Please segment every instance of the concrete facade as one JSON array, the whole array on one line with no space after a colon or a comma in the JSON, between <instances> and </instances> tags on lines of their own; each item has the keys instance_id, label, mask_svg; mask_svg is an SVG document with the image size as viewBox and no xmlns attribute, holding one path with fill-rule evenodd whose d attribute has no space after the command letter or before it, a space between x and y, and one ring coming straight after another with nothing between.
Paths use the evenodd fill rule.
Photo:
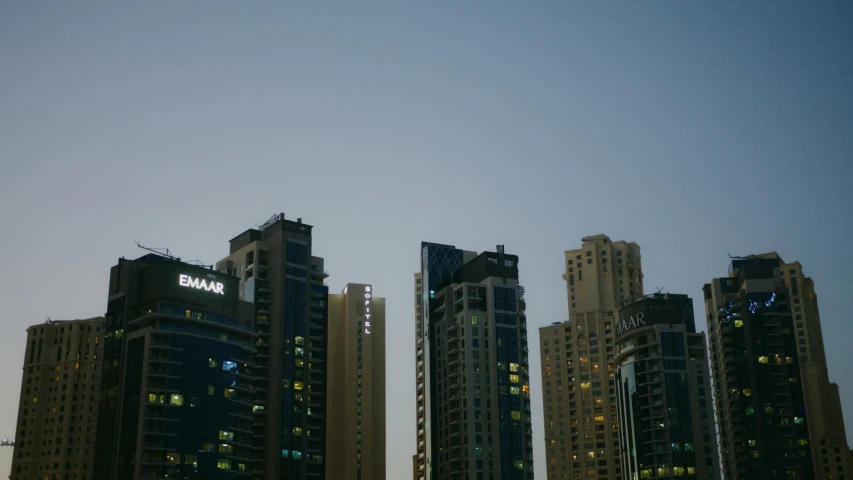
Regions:
<instances>
[{"instance_id":1,"label":"concrete facade","mask_svg":"<svg viewBox=\"0 0 853 480\"><path fill-rule=\"evenodd\" d=\"M104 334L104 317L95 317L86 320L51 321L28 328L15 442L10 480L36 480L46 478L91 479L95 455L95 419L97 419Z\"/></svg>"},{"instance_id":2,"label":"concrete facade","mask_svg":"<svg viewBox=\"0 0 853 480\"><path fill-rule=\"evenodd\" d=\"M594 479L616 480L622 477L620 450L616 420L617 410L612 362L615 356L614 337L619 308L623 302L643 295L643 278L640 251L638 244L621 241L613 242L604 234L582 238L582 248L565 251L564 260L569 315L570 321L539 328L541 357L547 469L547 478ZM596 428L596 417L604 417L607 421L603 430Z\"/></svg>"},{"instance_id":3,"label":"concrete facade","mask_svg":"<svg viewBox=\"0 0 853 480\"><path fill-rule=\"evenodd\" d=\"M327 411L327 449L326 478L341 480L384 480L386 467L385 380L385 299L375 295L372 285L349 283L340 294L330 294L329 299L328 389L330 393Z\"/></svg>"}]
</instances>

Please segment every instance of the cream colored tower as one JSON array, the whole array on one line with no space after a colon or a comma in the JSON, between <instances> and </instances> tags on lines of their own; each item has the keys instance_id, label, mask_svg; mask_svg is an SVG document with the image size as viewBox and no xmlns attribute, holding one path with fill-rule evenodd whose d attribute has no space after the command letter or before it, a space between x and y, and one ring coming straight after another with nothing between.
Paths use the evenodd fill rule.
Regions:
<instances>
[{"instance_id":1,"label":"cream colored tower","mask_svg":"<svg viewBox=\"0 0 853 480\"><path fill-rule=\"evenodd\" d=\"M582 248L565 252L565 272L570 320L540 328L540 345L547 468L547 479L621 479L621 466L616 419L616 402L611 363L614 357L614 328L621 302L643 296L643 277L639 245L622 241L612 242L605 234L582 238Z\"/></svg>"},{"instance_id":2,"label":"cream colored tower","mask_svg":"<svg viewBox=\"0 0 853 480\"><path fill-rule=\"evenodd\" d=\"M104 317L97 317L83 320L53 321L27 328L27 344L23 368L23 375L12 468L9 478L15 480L66 478L91 479L94 459L95 423L97 417L104 333Z\"/></svg>"},{"instance_id":3,"label":"cream colored tower","mask_svg":"<svg viewBox=\"0 0 853 480\"><path fill-rule=\"evenodd\" d=\"M765 258L779 258L781 274L790 294L791 313L797 337L798 356L801 374L804 397L808 416L809 437L815 474L815 478L849 479L853 477L853 466L849 457L845 453L848 449L838 386L830 381L826 362L817 297L812 279L804 276L800 262L786 263L775 253L759 255Z\"/></svg>"},{"instance_id":4,"label":"cream colored tower","mask_svg":"<svg viewBox=\"0 0 853 480\"><path fill-rule=\"evenodd\" d=\"M329 400L327 411L326 478L338 480L384 480L386 463L385 382L385 298L375 297L372 285L351 283L346 286L341 294L329 294L328 386Z\"/></svg>"}]
</instances>

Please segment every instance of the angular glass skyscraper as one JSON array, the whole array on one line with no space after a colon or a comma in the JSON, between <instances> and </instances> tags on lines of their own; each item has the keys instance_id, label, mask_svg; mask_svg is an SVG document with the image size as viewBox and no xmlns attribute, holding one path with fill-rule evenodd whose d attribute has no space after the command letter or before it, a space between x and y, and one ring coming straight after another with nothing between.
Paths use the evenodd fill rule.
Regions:
<instances>
[{"instance_id":1,"label":"angular glass skyscraper","mask_svg":"<svg viewBox=\"0 0 853 480\"><path fill-rule=\"evenodd\" d=\"M505 254L502 244L495 251L478 254L446 245L421 243L421 271L415 274L417 395L417 477L423 480L458 479L533 479L532 439L526 318L523 287L518 284L518 256Z\"/></svg>"}]
</instances>

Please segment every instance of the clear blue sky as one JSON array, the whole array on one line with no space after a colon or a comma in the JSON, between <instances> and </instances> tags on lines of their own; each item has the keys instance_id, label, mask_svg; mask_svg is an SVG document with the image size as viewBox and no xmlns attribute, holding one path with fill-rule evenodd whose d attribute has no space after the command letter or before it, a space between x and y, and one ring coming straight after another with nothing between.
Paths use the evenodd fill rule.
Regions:
<instances>
[{"instance_id":1,"label":"clear blue sky","mask_svg":"<svg viewBox=\"0 0 853 480\"><path fill-rule=\"evenodd\" d=\"M853 171L853 5L850 1L694 2L479 1L419 2L1 2L0 11L0 249L4 254L0 291L4 328L1 344L0 437L14 435L26 326L44 321L104 314L109 268L119 256L138 256L133 239L211 264L228 253L227 239L280 211L315 225L315 254L325 257L332 291L349 282L369 282L388 302L388 479L407 479L415 446L412 272L416 272L421 239L482 251L501 243L520 258L520 273L528 294L530 335L537 337L536 327L567 318L562 251L578 247L582 236L599 233L641 244L647 285L700 298L702 284L727 273L728 255L777 250L786 261L800 260L818 288L831 377L841 385L848 429L853 434L853 355L850 351L853 267L850 179ZM545 479L538 348L533 340L531 358L537 479Z\"/></svg>"}]
</instances>

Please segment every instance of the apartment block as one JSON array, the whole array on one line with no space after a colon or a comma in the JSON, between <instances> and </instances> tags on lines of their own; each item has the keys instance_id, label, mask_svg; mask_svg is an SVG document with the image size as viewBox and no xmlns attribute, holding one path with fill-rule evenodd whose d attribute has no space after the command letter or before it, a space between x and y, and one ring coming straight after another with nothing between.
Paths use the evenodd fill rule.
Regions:
<instances>
[{"instance_id":1,"label":"apartment block","mask_svg":"<svg viewBox=\"0 0 853 480\"><path fill-rule=\"evenodd\" d=\"M622 479L622 467L618 431L612 420L617 414L616 390L612 363L615 357L615 336L619 310L623 304L643 296L643 278L640 249L636 243L613 241L605 235L596 235L583 238L581 248L565 251L564 260L569 320L539 328L545 429L547 479ZM596 418L609 419L603 425Z\"/></svg>"},{"instance_id":2,"label":"apartment block","mask_svg":"<svg viewBox=\"0 0 853 480\"><path fill-rule=\"evenodd\" d=\"M506 253L500 244L494 252L476 253L457 249L452 246L424 242L421 247L421 271L415 275L418 456L416 478L434 480L469 478L479 480L533 479L532 438L530 407L529 367L524 292L518 281L518 257Z\"/></svg>"},{"instance_id":3,"label":"apartment block","mask_svg":"<svg viewBox=\"0 0 853 480\"><path fill-rule=\"evenodd\" d=\"M104 317L96 317L82 320L53 321L28 327L16 434L10 480L40 480L44 478L77 479L92 479L95 443L95 421L98 411L104 332Z\"/></svg>"},{"instance_id":4,"label":"apartment block","mask_svg":"<svg viewBox=\"0 0 853 480\"><path fill-rule=\"evenodd\" d=\"M811 479L815 476L809 433L812 414L807 408L803 388L804 382L800 351L807 343L804 336L798 336L791 296L782 274L782 262L777 254L732 259L728 277L717 278L704 287L705 309L707 317L723 472L727 480Z\"/></svg>"},{"instance_id":5,"label":"apartment block","mask_svg":"<svg viewBox=\"0 0 853 480\"><path fill-rule=\"evenodd\" d=\"M324 260L313 255L312 226L303 223L301 217L291 221L282 213L273 216L258 228L245 231L230 241L230 254L216 264L216 270L238 277L238 297L252 306L253 327L257 334L251 379L252 406L251 439L252 455L250 471L253 478L259 480L303 480L324 477L326 472L326 429L327 397L328 288L325 284Z\"/></svg>"}]
</instances>

